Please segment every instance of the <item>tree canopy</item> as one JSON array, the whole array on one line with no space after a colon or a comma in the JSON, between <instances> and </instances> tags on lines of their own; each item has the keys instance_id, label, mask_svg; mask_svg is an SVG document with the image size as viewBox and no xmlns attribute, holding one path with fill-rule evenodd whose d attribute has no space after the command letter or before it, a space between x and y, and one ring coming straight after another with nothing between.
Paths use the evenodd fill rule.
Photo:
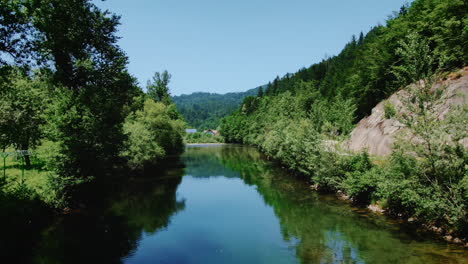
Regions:
<instances>
[{"instance_id":1,"label":"tree canopy","mask_svg":"<svg viewBox=\"0 0 468 264\"><path fill-rule=\"evenodd\" d=\"M46 156L46 169L55 174L50 179L53 190L61 207L77 193L77 186L102 178L114 169L128 164L135 168L136 156L148 154L143 149L132 149L128 142L157 144L148 140L158 138L157 143L163 151L159 153L158 160L173 153L179 153L182 146L182 133L180 128L183 124L175 106L170 99L168 84L171 76L168 72L156 73L146 95L127 70L128 58L118 44L117 30L121 17L97 7L91 0L8 0L0 2L0 108L0 147L27 150L43 144L54 144L53 152ZM155 128L155 123L168 125L172 132ZM137 117L143 113L150 113L147 119ZM153 124L147 120L159 120ZM146 129L144 133L136 128Z\"/></svg>"}]
</instances>

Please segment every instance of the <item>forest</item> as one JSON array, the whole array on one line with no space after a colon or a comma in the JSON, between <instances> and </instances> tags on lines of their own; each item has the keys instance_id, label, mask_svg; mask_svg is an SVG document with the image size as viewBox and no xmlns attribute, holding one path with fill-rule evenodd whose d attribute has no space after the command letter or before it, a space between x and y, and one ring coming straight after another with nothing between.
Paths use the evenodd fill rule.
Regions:
<instances>
[{"instance_id":1,"label":"forest","mask_svg":"<svg viewBox=\"0 0 468 264\"><path fill-rule=\"evenodd\" d=\"M236 110L241 104L244 97L257 95L258 89L262 89L262 87L257 87L244 92L220 94L215 93L197 92L188 95L184 94L177 96L173 96L172 98L178 109L181 114L190 126L201 130L208 129L217 129L221 123L221 119L227 116Z\"/></svg>"},{"instance_id":2,"label":"forest","mask_svg":"<svg viewBox=\"0 0 468 264\"><path fill-rule=\"evenodd\" d=\"M90 0L73 1L53 0L0 1L0 145L4 166L0 183L0 210L5 221L26 222L43 208L59 210L82 207L93 200L93 195L104 191L103 182L115 182L124 175L132 175L148 168L158 167L165 158L182 152L185 124L170 96L168 85L171 76L166 72L156 72L144 91L127 69L128 59L123 50L117 45L120 17L108 11L101 10Z\"/></svg>"},{"instance_id":3,"label":"forest","mask_svg":"<svg viewBox=\"0 0 468 264\"><path fill-rule=\"evenodd\" d=\"M448 119L441 121L432 109L441 100L439 92L435 92L432 85L446 79L449 72L455 72L467 65L468 57L468 6L464 0L415 0L390 16L384 25L376 25L368 33L353 37L339 54L270 82L262 95L245 97L241 107L222 121L221 132L226 141L253 145L291 171L307 177L314 188L321 191L343 193L357 205L377 204L392 216L405 219L451 234L466 238L468 234L468 193L467 152L461 141L467 137L466 127L468 115L466 105L452 109ZM370 156L366 153L348 153L340 146L348 137L358 121L370 114L373 107L400 89L407 89L409 97L404 106L412 113L402 112L393 105L385 105L386 118L394 118L410 129L411 136L403 136L395 143L393 154L386 158ZM418 143L412 142L411 137L418 137Z\"/></svg>"}]
</instances>

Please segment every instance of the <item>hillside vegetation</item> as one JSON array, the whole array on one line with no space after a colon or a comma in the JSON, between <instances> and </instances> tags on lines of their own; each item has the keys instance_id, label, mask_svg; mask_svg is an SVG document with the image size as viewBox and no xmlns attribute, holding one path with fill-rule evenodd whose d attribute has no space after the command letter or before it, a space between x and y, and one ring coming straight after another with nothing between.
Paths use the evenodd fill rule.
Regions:
<instances>
[{"instance_id":1,"label":"hillside vegetation","mask_svg":"<svg viewBox=\"0 0 468 264\"><path fill-rule=\"evenodd\" d=\"M190 126L201 130L206 129L215 129L221 124L220 120L235 111L241 104L245 97L257 95L259 87L244 92L220 94L214 93L197 92L187 95L174 96L172 97L180 112Z\"/></svg>"},{"instance_id":2,"label":"hillside vegetation","mask_svg":"<svg viewBox=\"0 0 468 264\"><path fill-rule=\"evenodd\" d=\"M466 103L452 108L443 122L438 118L437 105L441 103L444 87L433 89L434 84L445 78L444 73L459 69L468 63L468 18L466 2L459 0L415 0L392 15L384 25L378 25L365 35L353 37L340 54L271 82L263 96L245 98L241 107L222 122L221 132L227 141L254 145L290 169L309 177L315 188L320 190L345 192L356 204L366 205L378 202L389 214L432 226L438 226L448 233L454 233L466 239L468 233L468 193L467 154L462 142L467 136L466 127L468 116ZM409 129L409 133L398 140L389 158L374 160L365 152L358 154L349 153L339 148L339 142L348 138L357 121L370 114L373 107L403 87L408 95L404 101L405 111L389 104L385 108L387 118L394 118Z\"/></svg>"}]
</instances>

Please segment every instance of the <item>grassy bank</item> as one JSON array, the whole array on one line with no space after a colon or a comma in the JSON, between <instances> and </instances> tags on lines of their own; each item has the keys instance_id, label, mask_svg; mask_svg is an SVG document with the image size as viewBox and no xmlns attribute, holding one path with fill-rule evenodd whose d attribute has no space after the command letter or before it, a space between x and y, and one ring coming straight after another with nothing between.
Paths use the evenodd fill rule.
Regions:
<instances>
[{"instance_id":1,"label":"grassy bank","mask_svg":"<svg viewBox=\"0 0 468 264\"><path fill-rule=\"evenodd\" d=\"M52 174L52 172L45 170L43 166L43 162L33 155L31 158L31 166L27 166L23 164L20 158L14 157L6 157L6 168L4 172L3 167L0 171L0 176L3 181L3 191L6 193L11 193L18 189L25 188L29 190L29 193L33 193L43 201L46 203L53 200L53 195L48 185L48 179ZM3 166L3 158L1 161Z\"/></svg>"}]
</instances>

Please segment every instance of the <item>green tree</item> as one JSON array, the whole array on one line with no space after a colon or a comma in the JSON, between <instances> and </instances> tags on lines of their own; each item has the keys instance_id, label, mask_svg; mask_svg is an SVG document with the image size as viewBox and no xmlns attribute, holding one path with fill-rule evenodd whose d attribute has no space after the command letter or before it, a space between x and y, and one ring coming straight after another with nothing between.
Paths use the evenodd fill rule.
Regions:
<instances>
[{"instance_id":1,"label":"green tree","mask_svg":"<svg viewBox=\"0 0 468 264\"><path fill-rule=\"evenodd\" d=\"M259 87L257 95L257 97L263 97L264 94L263 89L262 87Z\"/></svg>"},{"instance_id":2,"label":"green tree","mask_svg":"<svg viewBox=\"0 0 468 264\"><path fill-rule=\"evenodd\" d=\"M11 64L11 62L22 63L26 63L31 57L32 46L31 43L25 40L27 35L31 34L33 30L29 23L30 19L25 11L24 6L25 2L14 0L0 1L0 51L4 56L0 56L0 67L6 65Z\"/></svg>"},{"instance_id":3,"label":"green tree","mask_svg":"<svg viewBox=\"0 0 468 264\"><path fill-rule=\"evenodd\" d=\"M162 102L166 104L168 104L172 103L172 102L169 91L169 86L168 86L170 82L171 76L168 72L169 71L165 71L161 73L155 72L154 76L152 77L153 81L148 81L147 86L147 92L150 97L151 98L157 102Z\"/></svg>"},{"instance_id":4,"label":"green tree","mask_svg":"<svg viewBox=\"0 0 468 264\"><path fill-rule=\"evenodd\" d=\"M466 105L455 107L444 121L440 119L440 107L444 100L443 95L445 87L434 87L435 83L440 77L438 68L434 72L431 68L436 56L430 51L428 42L421 39L416 34L410 34L406 41L402 41L398 53L407 64L395 68L395 74L404 73L397 76L401 79L409 78L416 83L407 87L408 96L403 99L404 107L408 113L399 113L398 118L408 129L398 144L398 150L407 156L416 156L419 170L416 176L418 182L431 188L438 193L437 197L441 203L430 204L435 207L425 213L441 220L447 216L442 215L432 216L439 213L436 207L443 205L447 209L443 212L453 215L449 221L453 225L458 225L458 228L468 228L466 217L466 201L463 201L463 193L467 188L463 185L466 174L466 149L461 142L468 134L465 127L468 122L468 109Z\"/></svg>"},{"instance_id":5,"label":"green tree","mask_svg":"<svg viewBox=\"0 0 468 264\"><path fill-rule=\"evenodd\" d=\"M126 121L124 127L124 132L128 137L121 155L127 159L130 167L136 169L142 169L146 166L151 165L157 165L168 155L180 154L183 150L183 136L185 124L182 120L173 120L170 115L170 110L168 106L160 102L154 102L151 98L145 101L143 109L137 111L129 116Z\"/></svg>"},{"instance_id":6,"label":"green tree","mask_svg":"<svg viewBox=\"0 0 468 264\"><path fill-rule=\"evenodd\" d=\"M119 17L106 11L102 11L89 0L76 1L38 0L31 2L32 23L38 32L33 42L39 53L39 59L54 65L54 79L58 87L53 94L53 103L48 118L50 122L49 136L61 146L57 161L57 170L61 176L87 177L101 174L104 168L109 168L118 156L125 138L122 131L122 124L128 113L127 109L138 92L135 79L128 74L126 67L128 59L116 43L118 38L115 34L119 23Z\"/></svg>"},{"instance_id":7,"label":"green tree","mask_svg":"<svg viewBox=\"0 0 468 264\"><path fill-rule=\"evenodd\" d=\"M400 83L404 85L422 80L427 81L431 78L434 73L432 68L435 61L435 58L430 49L428 40L415 33L411 33L406 36L407 37L399 42L400 46L396 49L396 53L401 59L401 64L392 68L392 72ZM430 88L430 84L423 85Z\"/></svg>"},{"instance_id":8,"label":"green tree","mask_svg":"<svg viewBox=\"0 0 468 264\"><path fill-rule=\"evenodd\" d=\"M46 82L52 87L48 92L47 97L51 102L47 106L45 119L47 123L44 130L46 137L57 145L54 161L49 163L59 177L54 178L50 185L57 187L58 197L71 197L74 186L98 175L104 175L104 170L115 166L125 139L122 129L123 122L134 102L134 98L141 94L133 77L128 74L126 67L128 60L123 52L117 45L118 38L115 34L119 23L119 17L106 11L102 11L89 0L38 0L16 1L10 0L0 2L1 38L0 43L1 65L19 63L26 69L33 67L48 71L52 77ZM39 128L33 118L43 109L34 109L35 101L27 102L28 107L22 108L21 120L15 121L16 125L26 122L26 115L30 119L31 130ZM13 140L23 142L21 148L32 147L37 141L29 129L25 129ZM17 82L17 89L32 89L36 80ZM0 69L0 78L5 78L7 66ZM29 98L24 93L19 95Z\"/></svg>"},{"instance_id":9,"label":"green tree","mask_svg":"<svg viewBox=\"0 0 468 264\"><path fill-rule=\"evenodd\" d=\"M43 136L42 126L47 122L44 118L44 114L46 107L50 101L47 96L49 89L48 79L40 74L30 77L18 69L12 69L7 79L2 85L4 89L1 91L2 100L0 100L0 137L1 147L3 150L10 145L19 150L29 150L37 145ZM30 158L26 155L26 165L30 167Z\"/></svg>"}]
</instances>

